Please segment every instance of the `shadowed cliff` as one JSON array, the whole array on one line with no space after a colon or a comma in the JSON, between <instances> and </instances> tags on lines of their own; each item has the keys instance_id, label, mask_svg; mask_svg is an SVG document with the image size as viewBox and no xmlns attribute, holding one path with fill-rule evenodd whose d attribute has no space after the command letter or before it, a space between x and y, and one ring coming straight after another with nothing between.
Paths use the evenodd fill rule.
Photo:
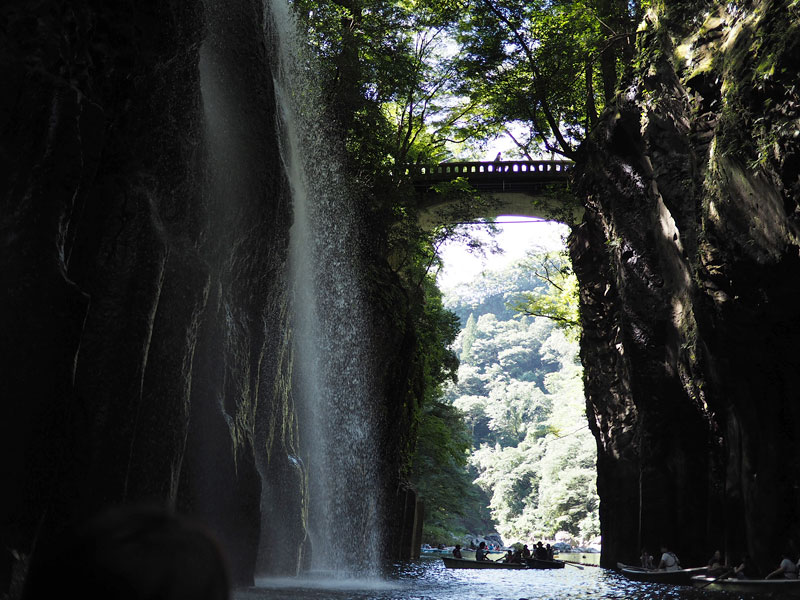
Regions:
<instances>
[{"instance_id":1,"label":"shadowed cliff","mask_svg":"<svg viewBox=\"0 0 800 600\"><path fill-rule=\"evenodd\" d=\"M305 536L300 511L283 513L280 526L261 522L261 486L276 488L299 504L304 484L293 459L295 438L289 380L287 296L284 273L290 206L275 137L275 109L263 4L242 0L216 11L212 2L55 3L9 2L0 9L5 34L1 55L0 142L0 252L3 414L0 435L3 444L2 547L23 557L62 525L113 504L149 501L178 508L209 526L223 543L237 584L251 581L261 529L289 533L298 555ZM8 584L11 556L3 556L3 588Z\"/></svg>"},{"instance_id":2,"label":"shadowed cliff","mask_svg":"<svg viewBox=\"0 0 800 600\"><path fill-rule=\"evenodd\" d=\"M764 1L725 9L713 2L656 3L637 33L638 53L630 84L583 148L577 175L578 194L586 204L586 219L571 239L570 250L581 283L582 347L589 421L598 443L598 471L604 564L611 567L618 560L633 562L643 545L652 550L664 541L688 564L702 564L714 547L729 552L730 561L749 551L763 570L778 562L780 549L800 539L798 391L800 384L800 310L795 291L800 269L798 226L800 191L800 94L797 89L800 14L796 3Z\"/></svg>"},{"instance_id":3,"label":"shadowed cliff","mask_svg":"<svg viewBox=\"0 0 800 600\"><path fill-rule=\"evenodd\" d=\"M319 436L295 405L298 393L288 259L292 206L279 139L274 78L279 40L264 2L209 0L203 2L37 3L11 1L0 8L4 36L0 50L0 191L0 325L3 493L0 508L0 589L16 597L32 551L58 539L60 533L113 505L155 504L189 516L216 535L228 561L234 586L251 584L255 573L294 574L310 564L308 474L302 460L300 435ZM361 340L376 381L367 401L375 422L377 451L365 457L377 473L381 548L365 547L370 557L407 557L419 550L416 494L402 481L413 444L414 416L431 375L420 344L422 295L409 291L387 262L388 209L366 193L356 197L364 235L333 242L365 275L363 319L373 338ZM340 271L326 270L324 294L337 287ZM326 311L342 298L322 298ZM342 443L341 452L365 452Z\"/></svg>"}]
</instances>

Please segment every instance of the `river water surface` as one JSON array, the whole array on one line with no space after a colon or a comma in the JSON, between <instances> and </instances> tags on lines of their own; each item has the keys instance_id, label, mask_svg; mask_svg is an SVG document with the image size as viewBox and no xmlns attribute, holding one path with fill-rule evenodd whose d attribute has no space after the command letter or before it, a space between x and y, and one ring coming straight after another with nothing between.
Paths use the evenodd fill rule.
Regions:
<instances>
[{"instance_id":1,"label":"river water surface","mask_svg":"<svg viewBox=\"0 0 800 600\"><path fill-rule=\"evenodd\" d=\"M682 587L630 582L615 572L595 567L578 568L570 566L557 570L446 570L439 558L423 558L419 560L395 564L382 579L337 579L323 574L311 575L301 578L273 578L257 579L255 588L236 590L234 600L466 600L554 600L571 599L604 600L619 599L672 600L730 600L741 597L721 593Z\"/></svg>"}]
</instances>

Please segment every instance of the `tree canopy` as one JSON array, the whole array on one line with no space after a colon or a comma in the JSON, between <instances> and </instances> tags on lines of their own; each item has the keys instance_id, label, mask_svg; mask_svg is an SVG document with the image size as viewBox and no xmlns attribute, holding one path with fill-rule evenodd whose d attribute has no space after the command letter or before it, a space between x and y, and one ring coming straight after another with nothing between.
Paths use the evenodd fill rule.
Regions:
<instances>
[{"instance_id":1,"label":"tree canopy","mask_svg":"<svg viewBox=\"0 0 800 600\"><path fill-rule=\"evenodd\" d=\"M576 340L580 330L578 307L578 282L569 260L563 253L552 252L536 255L529 255L523 267L545 284L545 291L529 292L522 292L511 301L510 305L513 310L530 316L550 318Z\"/></svg>"},{"instance_id":2,"label":"tree canopy","mask_svg":"<svg viewBox=\"0 0 800 600\"><path fill-rule=\"evenodd\" d=\"M551 318L530 316L513 310L509 300L526 294L533 298L547 294L550 282L530 269L530 264L557 261L557 254L536 253L506 269L491 271L483 278L445 291L445 305L461 317L462 328L452 348L460 359L457 382L446 383L439 403L451 407L463 419L470 437L467 470L472 483L480 489L477 493L453 482L445 488L462 496L453 499L458 507L446 520L433 516L430 529L426 527L427 542L447 540L445 532L458 533L469 529L460 515L465 508L477 512L476 502L486 501L495 528L508 540L532 540L565 531L576 539L589 540L599 535L598 502L595 486L595 442L585 423L585 405L577 340ZM426 470L416 473L419 489L428 487Z\"/></svg>"},{"instance_id":3,"label":"tree canopy","mask_svg":"<svg viewBox=\"0 0 800 600\"><path fill-rule=\"evenodd\" d=\"M510 272L492 276L444 303L434 281L441 241L466 233L454 225L424 232L417 224L415 195L402 166L411 163L437 162L477 152L489 138L506 133L516 144L520 155L530 157L547 153L570 157L618 86L640 3L617 0L293 0L294 9L310 40L302 67L314 73L324 97L326 121L343 146L348 180L373 228L369 248L386 261L407 303L407 313L397 310L398 326L413 331L407 400L412 423L406 474L415 484L428 505L427 533L463 532L489 526L485 505L505 536L548 535L562 528L584 539L596 533L596 495L593 490L593 443L587 429L572 427L582 419L583 402L576 341L555 325L575 326L573 278L566 264L553 257L537 257L538 266L518 265ZM461 180L443 184L437 193L451 196L462 221L480 214L485 200ZM458 334L458 320L467 327Z\"/></svg>"},{"instance_id":4,"label":"tree canopy","mask_svg":"<svg viewBox=\"0 0 800 600\"><path fill-rule=\"evenodd\" d=\"M595 442L585 422L585 405L577 339L551 318L519 313L510 305L521 296L531 302L553 291L546 272L533 271L531 265L557 265L562 268L558 254L539 252L505 269L491 272L483 279L460 285L445 293L445 305L461 315L462 329L453 346L460 359L457 382L446 385L443 400L462 412L472 438L469 462L476 483L486 495L498 531L509 541L551 537L564 530L577 539L589 540L599 535L598 502L595 486ZM573 310L578 298L565 296L565 311Z\"/></svg>"},{"instance_id":5,"label":"tree canopy","mask_svg":"<svg viewBox=\"0 0 800 600\"><path fill-rule=\"evenodd\" d=\"M480 126L485 131L504 132L510 136L524 156L542 152L550 152L569 158L574 158L577 145L597 120L598 113L615 95L627 59L632 56L633 34L640 17L641 3L622 0L471 0L457 25L457 38L461 52L457 64L460 79L459 92L480 106ZM516 136L508 125L515 122L523 126Z\"/></svg>"},{"instance_id":6,"label":"tree canopy","mask_svg":"<svg viewBox=\"0 0 800 600\"><path fill-rule=\"evenodd\" d=\"M570 158L604 106L613 99L633 54L634 35L644 6L635 0L324 0L295 0L294 6L307 27L322 83L333 120L346 132L355 159L383 166L413 162L439 162L455 152L468 153L495 135L509 135L522 157L550 153Z\"/></svg>"}]
</instances>

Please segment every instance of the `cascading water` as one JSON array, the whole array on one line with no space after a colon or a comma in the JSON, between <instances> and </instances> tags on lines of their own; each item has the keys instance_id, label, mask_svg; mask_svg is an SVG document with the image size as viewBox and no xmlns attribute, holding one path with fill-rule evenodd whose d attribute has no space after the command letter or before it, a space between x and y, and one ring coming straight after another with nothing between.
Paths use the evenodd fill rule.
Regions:
<instances>
[{"instance_id":1,"label":"cascading water","mask_svg":"<svg viewBox=\"0 0 800 600\"><path fill-rule=\"evenodd\" d=\"M326 571L340 576L376 574L375 558L380 549L380 484L377 473L374 377L370 359L370 335L359 266L357 261L360 229L343 170L325 123L320 94L306 67L300 67L304 53L289 6L282 0L271 0L270 7L275 26L280 65L275 85L279 108L282 156L293 196L294 221L290 234L290 264L293 292L295 357L294 364L294 390L300 410L300 435L302 452L309 475L309 531L312 547L311 570Z\"/></svg>"}]
</instances>

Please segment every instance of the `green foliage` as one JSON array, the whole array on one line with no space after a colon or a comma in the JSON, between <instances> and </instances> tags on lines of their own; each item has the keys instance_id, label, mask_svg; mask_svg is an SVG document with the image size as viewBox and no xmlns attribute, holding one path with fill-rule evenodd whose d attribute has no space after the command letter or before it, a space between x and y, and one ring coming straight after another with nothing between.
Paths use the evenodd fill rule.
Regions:
<instances>
[{"instance_id":1,"label":"green foliage","mask_svg":"<svg viewBox=\"0 0 800 600\"><path fill-rule=\"evenodd\" d=\"M536 296L519 283L518 266L493 274L489 292L460 290L456 298L470 302L469 330L463 329L455 344L463 359L458 370L458 383L446 386L444 400L462 411L472 435L473 450L468 460L476 475L476 484L488 495L490 511L499 532L508 540L528 540L553 536L558 531L566 531L580 539L592 539L599 534L598 501L594 483L595 442L585 422L585 404L577 341L550 319L525 315L484 313L476 317L485 307L478 299L491 303L496 296L503 297L503 288ZM458 301L448 297L447 304L461 310ZM535 279L541 294L547 292L541 279ZM486 285L476 281L475 287ZM470 347L465 353L465 341Z\"/></svg>"},{"instance_id":2,"label":"green foliage","mask_svg":"<svg viewBox=\"0 0 800 600\"><path fill-rule=\"evenodd\" d=\"M521 266L509 276L493 276L464 291L464 298L445 307L434 281L440 244L448 238L469 238L469 230L454 224L427 231L418 226L414 192L399 165L444 161L476 135L483 139L515 120L525 123L529 134L518 142L524 154L540 147L569 156L593 118L598 101L591 82L599 71L607 79L602 62L612 48L617 71L619 50L610 40L627 30L610 17L629 14L629 3L618 0L527 2L519 0L472 0L467 8L454 0L293 0L293 6L311 41L303 67L317 75L319 88L325 91L325 117L345 151L345 174L372 230L360 253L376 284L375 294L391 299L389 320L404 335L397 398L400 419L399 452L406 453L399 468L417 487L427 506L426 536L434 537L489 529L487 505L504 535L554 531L555 527L588 534L593 528L590 459L584 432L570 432L563 424L582 420L580 377L561 375L564 370L576 372L575 347L551 321L524 316L513 318L506 304L512 295L552 289ZM441 222L473 221L488 202L462 181L455 180L436 189L453 207ZM472 331L457 338L459 321L466 322L472 312ZM454 52L453 39L463 46Z\"/></svg>"},{"instance_id":3,"label":"green foliage","mask_svg":"<svg viewBox=\"0 0 800 600\"><path fill-rule=\"evenodd\" d=\"M577 145L594 123L600 110L613 98L625 66L625 56L630 57L636 23L639 19L640 3L624 0L472 0L459 21L458 41L463 51L457 65L460 84L457 91L481 108L477 122L472 123L472 135L480 130L481 135L507 133L516 144L524 157L545 150L572 158ZM513 135L508 126L512 121L525 126L523 136Z\"/></svg>"},{"instance_id":4,"label":"green foliage","mask_svg":"<svg viewBox=\"0 0 800 600\"><path fill-rule=\"evenodd\" d=\"M471 352L472 346L476 338L476 319L474 313L471 312L463 331L461 346L460 362L468 362L471 357Z\"/></svg>"},{"instance_id":5,"label":"green foliage","mask_svg":"<svg viewBox=\"0 0 800 600\"><path fill-rule=\"evenodd\" d=\"M536 292L545 290L544 282L537 278L534 273L518 264L514 264L505 269L498 271L489 271L482 273L480 278L470 282L461 284L449 290L444 301L446 307L456 313L464 325L471 314L476 318L489 313L494 314L498 319L505 320L514 316L515 312L507 306L509 299L525 291Z\"/></svg>"},{"instance_id":6,"label":"green foliage","mask_svg":"<svg viewBox=\"0 0 800 600\"><path fill-rule=\"evenodd\" d=\"M441 386L447 379L454 380L458 364L457 357L450 348L459 331L457 316L442 307L441 295L432 278L427 277L423 285L425 295L419 319L416 324L418 333L418 357L423 367L426 407L435 406L436 400L441 394Z\"/></svg>"},{"instance_id":7,"label":"green foliage","mask_svg":"<svg viewBox=\"0 0 800 600\"><path fill-rule=\"evenodd\" d=\"M580 330L578 284L577 277L572 269L568 258L561 253L531 254L524 264L546 287L546 292L523 292L510 302L510 307L517 312L534 317L543 317L553 320L557 326L566 330L574 339L578 339Z\"/></svg>"},{"instance_id":8,"label":"green foliage","mask_svg":"<svg viewBox=\"0 0 800 600\"><path fill-rule=\"evenodd\" d=\"M424 406L419 422L417 446L412 469L412 480L425 504L426 542L449 542L442 533L446 531L453 535L463 535L468 533L458 518L479 514L482 500L478 491L473 486L467 466L467 452L471 445L471 438L459 411L451 406L437 401Z\"/></svg>"},{"instance_id":9,"label":"green foliage","mask_svg":"<svg viewBox=\"0 0 800 600\"><path fill-rule=\"evenodd\" d=\"M453 384L458 363L451 347L459 331L458 319L453 313L443 308L440 293L430 276L425 279L426 300L422 305L421 318L416 327L418 333L417 360L422 377L421 398L416 415L416 445L412 455L409 476L425 504L425 541L429 543L452 543L448 535L465 535L468 524L481 530L488 527L487 501L481 491L472 485L473 475L467 465L467 453L473 442L463 415L456 407L441 401L443 384L448 381Z\"/></svg>"},{"instance_id":10,"label":"green foliage","mask_svg":"<svg viewBox=\"0 0 800 600\"><path fill-rule=\"evenodd\" d=\"M343 129L351 158L369 170L398 164L442 162L456 152L466 152L495 135L508 134L524 157L550 151L570 158L606 103L612 99L632 52L633 37L641 12L640 2L623 0L469 0L465 3L451 0L294 0L295 9L305 24L317 62L312 68L319 73L321 89L327 90L332 121Z\"/></svg>"}]
</instances>

